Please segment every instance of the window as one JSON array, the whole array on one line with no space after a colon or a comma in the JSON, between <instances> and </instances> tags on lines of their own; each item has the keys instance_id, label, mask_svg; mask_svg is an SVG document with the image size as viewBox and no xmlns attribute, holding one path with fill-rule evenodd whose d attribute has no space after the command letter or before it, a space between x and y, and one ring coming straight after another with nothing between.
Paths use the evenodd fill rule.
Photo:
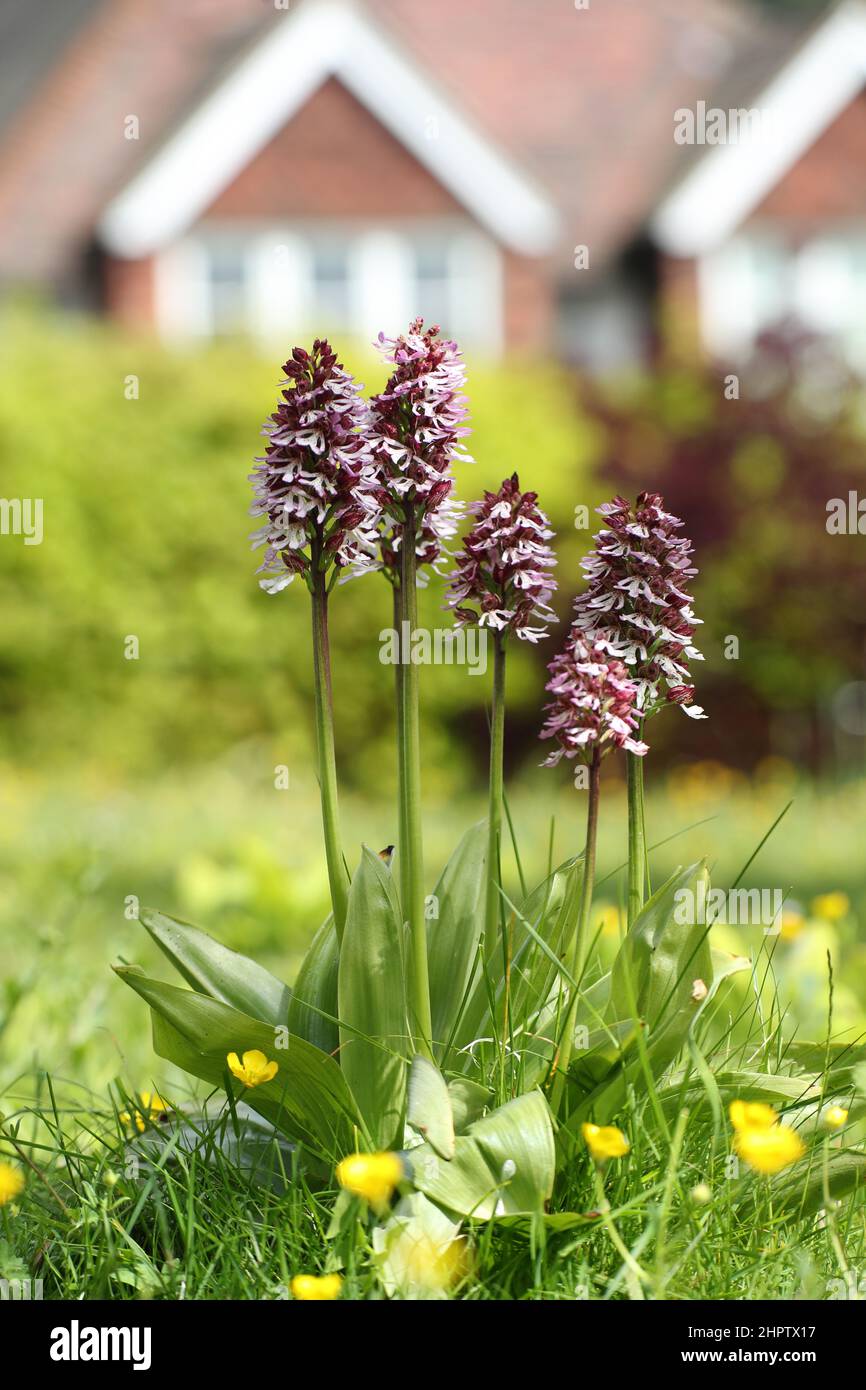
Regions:
<instances>
[{"instance_id":1,"label":"window","mask_svg":"<svg viewBox=\"0 0 866 1390\"><path fill-rule=\"evenodd\" d=\"M207 257L212 330L215 335L229 335L248 331L247 258L244 242L235 239L214 238L207 242Z\"/></svg>"},{"instance_id":2,"label":"window","mask_svg":"<svg viewBox=\"0 0 866 1390\"><path fill-rule=\"evenodd\" d=\"M501 346L503 285L500 252L493 242L470 224L452 219L435 223L365 224L303 222L251 224L246 227L209 225L163 252L158 261L158 318L165 336L176 339L239 334L252 334L270 349L291 336L297 341L317 332L367 342L381 330L389 335L401 332L418 315L467 346L497 352Z\"/></svg>"},{"instance_id":3,"label":"window","mask_svg":"<svg viewBox=\"0 0 866 1390\"><path fill-rule=\"evenodd\" d=\"M429 324L439 324L445 332L453 332L452 317L452 279L448 242L441 240L420 241L414 250L414 283L412 296L416 312Z\"/></svg>"},{"instance_id":4,"label":"window","mask_svg":"<svg viewBox=\"0 0 866 1390\"><path fill-rule=\"evenodd\" d=\"M767 231L738 236L701 262L699 274L702 327L708 347L720 357L748 352L758 335L788 322L795 322L811 332L828 336L854 369L866 375L866 230L830 234L793 247Z\"/></svg>"},{"instance_id":5,"label":"window","mask_svg":"<svg viewBox=\"0 0 866 1390\"><path fill-rule=\"evenodd\" d=\"M325 328L347 328L351 319L349 247L344 243L325 241L314 245L312 255L312 281L311 292L312 302Z\"/></svg>"}]
</instances>

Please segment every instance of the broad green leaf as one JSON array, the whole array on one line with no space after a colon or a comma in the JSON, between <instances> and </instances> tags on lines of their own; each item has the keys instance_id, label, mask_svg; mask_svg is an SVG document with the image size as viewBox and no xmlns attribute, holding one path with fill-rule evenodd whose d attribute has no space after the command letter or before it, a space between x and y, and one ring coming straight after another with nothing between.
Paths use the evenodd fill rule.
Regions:
<instances>
[{"instance_id":1,"label":"broad green leaf","mask_svg":"<svg viewBox=\"0 0 866 1390\"><path fill-rule=\"evenodd\" d=\"M289 988L256 962L226 947L201 930L185 922L148 908L142 908L139 921L187 983L195 990L216 999L266 1023L286 1024L291 994Z\"/></svg>"},{"instance_id":2,"label":"broad green leaf","mask_svg":"<svg viewBox=\"0 0 866 1390\"><path fill-rule=\"evenodd\" d=\"M539 1220L545 1229L557 1234L581 1229L589 1239L597 1228L599 1219L596 1213L567 1212L543 1212L540 1217L536 1214L529 1216L503 1217L499 1219L504 1229L518 1231L530 1237ZM568 1248L572 1248L580 1241L574 1241Z\"/></svg>"},{"instance_id":3,"label":"broad green leaf","mask_svg":"<svg viewBox=\"0 0 866 1390\"><path fill-rule=\"evenodd\" d=\"M580 990L575 1023L572 1064L577 1063L605 1041L615 1044L634 1031L633 1020L628 1020L624 1025L605 1023L606 1007L610 990L610 972ZM523 1053L524 1076L541 1078L548 1070L556 1054L568 998L555 987L545 1008L535 1021L532 1048ZM615 1046L613 1052L618 1053L622 1048Z\"/></svg>"},{"instance_id":4,"label":"broad green leaf","mask_svg":"<svg viewBox=\"0 0 866 1390\"><path fill-rule=\"evenodd\" d=\"M772 1206L774 1220L789 1221L813 1215L825 1206L823 1158L819 1153L803 1160L783 1176L773 1177ZM827 1187L831 1198L836 1201L849 1196L866 1182L866 1154L853 1150L833 1150L829 1156L828 1179ZM748 1212L753 1208L754 1196L749 1183L735 1204L738 1209L743 1208Z\"/></svg>"},{"instance_id":5,"label":"broad green leaf","mask_svg":"<svg viewBox=\"0 0 866 1390\"><path fill-rule=\"evenodd\" d=\"M683 1045L699 1005L693 990L698 981L709 991L713 980L713 964L708 923L700 921L699 892L708 889L708 876L704 863L677 870L646 904L626 935L614 962L608 1016L615 1020L636 1016L648 1026L648 1041L656 1074L674 1058Z\"/></svg>"},{"instance_id":6,"label":"broad green leaf","mask_svg":"<svg viewBox=\"0 0 866 1390\"><path fill-rule=\"evenodd\" d=\"M509 1008L514 1027L522 1027L545 1005L558 972L558 962L565 955L575 923L575 909L582 871L582 862L570 858L529 894L516 913L510 911L507 924L509 936ZM464 1049L477 1039L500 1031L502 1004L506 983L501 952L497 951L478 974L469 998L461 1014L454 1047ZM492 1015L490 1005L491 994L495 1001L496 1020ZM537 936L545 943L539 946Z\"/></svg>"},{"instance_id":7,"label":"broad green leaf","mask_svg":"<svg viewBox=\"0 0 866 1390\"><path fill-rule=\"evenodd\" d=\"M385 1224L375 1227L372 1234L374 1261L388 1297L414 1299L430 1299L446 1296L448 1289L460 1276L464 1263L464 1242L459 1239L459 1223L451 1221L438 1206L429 1201L418 1191L402 1198Z\"/></svg>"},{"instance_id":8,"label":"broad green leaf","mask_svg":"<svg viewBox=\"0 0 866 1390\"><path fill-rule=\"evenodd\" d=\"M574 1104L578 1100L581 1092L588 1094L604 1080L632 1046L635 1040L636 1026L633 1020L630 1019L591 1031L583 1046L573 1053L568 1073L569 1093Z\"/></svg>"},{"instance_id":9,"label":"broad green leaf","mask_svg":"<svg viewBox=\"0 0 866 1390\"><path fill-rule=\"evenodd\" d=\"M406 1057L409 1045L404 981L403 934L398 902L392 876L377 854L364 847L360 865L351 885L338 974L341 1068L362 1113L373 1143L380 1148L391 1148L401 1140L406 1086Z\"/></svg>"},{"instance_id":10,"label":"broad green leaf","mask_svg":"<svg viewBox=\"0 0 866 1390\"><path fill-rule=\"evenodd\" d=\"M826 1069L832 1080L834 1085L840 1084L840 1073L845 1073L844 1080L853 1079L854 1068L866 1061L866 1046L857 1042L849 1043L830 1042L829 1047L826 1042L793 1041L788 1044L785 1050L785 1059L791 1061L804 1072L822 1075Z\"/></svg>"},{"instance_id":11,"label":"broad green leaf","mask_svg":"<svg viewBox=\"0 0 866 1390\"><path fill-rule=\"evenodd\" d=\"M751 963L748 958L712 948L713 978L704 1001L700 1004L687 1032L687 1043L692 1065L711 1109L713 1122L713 1150L721 1135L723 1124L723 1098L715 1075L702 1049L698 1034L698 1028L702 1014L708 1007L727 979L741 971L751 969Z\"/></svg>"},{"instance_id":12,"label":"broad green leaf","mask_svg":"<svg viewBox=\"0 0 866 1390\"><path fill-rule=\"evenodd\" d=\"M552 991L561 977L557 963L566 959L576 924L577 910L583 876L583 859L569 859L531 893L520 908L515 924L510 1007L511 1016L518 1026L532 1018L545 1006ZM544 951L530 930L530 925L549 949Z\"/></svg>"},{"instance_id":13,"label":"broad green leaf","mask_svg":"<svg viewBox=\"0 0 866 1390\"><path fill-rule=\"evenodd\" d=\"M341 1127L333 1145L323 1142L321 1134L311 1127L298 1107L274 1100L264 1086L243 1093L249 1100L235 1102L235 1112L241 1118L245 1112L252 1112L286 1137L294 1146L303 1145L303 1166L324 1180L330 1176L335 1159L345 1153L351 1131L351 1125ZM155 1053L190 1074L217 1087L224 1088L228 1075L225 1066L219 1077L213 1059L200 1052L170 1023L151 1007L152 1040ZM248 1123L248 1117L241 1120L238 1142L242 1142Z\"/></svg>"},{"instance_id":14,"label":"broad green leaf","mask_svg":"<svg viewBox=\"0 0 866 1390\"><path fill-rule=\"evenodd\" d=\"M445 1080L434 1064L422 1056L416 1055L412 1060L409 1074L407 1118L408 1124L425 1139L440 1157L450 1159L454 1156L455 1142L454 1123L450 1096Z\"/></svg>"},{"instance_id":15,"label":"broad green leaf","mask_svg":"<svg viewBox=\"0 0 866 1390\"><path fill-rule=\"evenodd\" d=\"M361 1122L349 1088L337 1062L302 1039L253 1018L217 1000L148 978L132 967L115 967L116 973L150 1005L153 1014L154 1046L158 1054L214 1086L224 1086L228 1078L236 1095L242 1091L240 1083L232 1081L226 1065L227 1053L259 1049L280 1065L277 1075L270 1082L243 1090L243 1099L285 1134L304 1140L329 1159L341 1156L352 1143L352 1126Z\"/></svg>"},{"instance_id":16,"label":"broad green leaf","mask_svg":"<svg viewBox=\"0 0 866 1390\"><path fill-rule=\"evenodd\" d=\"M726 1105L736 1099L748 1101L763 1101L777 1107L804 1105L821 1097L821 1087L819 1081L809 1081L802 1077L792 1077L781 1074L736 1070L736 1071L714 1073L717 1088ZM683 1095L682 1083L678 1084L674 1076L668 1083L659 1087L659 1096L665 1104ZM686 1088L684 1102L693 1106L703 1096L703 1086L695 1084Z\"/></svg>"},{"instance_id":17,"label":"broad green leaf","mask_svg":"<svg viewBox=\"0 0 866 1390\"><path fill-rule=\"evenodd\" d=\"M484 923L487 838L486 822L481 822L468 830L453 853L436 886L434 896L437 913L428 923L427 936L433 1036L437 1056L442 1056L454 1029L477 961L478 946Z\"/></svg>"},{"instance_id":18,"label":"broad green leaf","mask_svg":"<svg viewBox=\"0 0 866 1390\"><path fill-rule=\"evenodd\" d=\"M611 972L608 971L590 984L586 985L582 988L577 1010L576 1021L578 1025L582 1023L592 1027L599 1025L603 1019L610 996L611 980Z\"/></svg>"},{"instance_id":19,"label":"broad green leaf","mask_svg":"<svg viewBox=\"0 0 866 1390\"><path fill-rule=\"evenodd\" d=\"M219 1115L204 1112L188 1114L170 1113L167 1124L151 1127L128 1142L126 1151L144 1159L144 1163L136 1167L135 1176L141 1184L158 1167L191 1157L225 1173L231 1168L230 1178L267 1188L280 1196L289 1191L298 1155L297 1145L281 1135L248 1106L239 1101L236 1111L240 1123L236 1126L232 1115L224 1109Z\"/></svg>"},{"instance_id":20,"label":"broad green leaf","mask_svg":"<svg viewBox=\"0 0 866 1390\"><path fill-rule=\"evenodd\" d=\"M733 975L752 969L752 962L748 957L737 955L711 947L711 954L713 970L712 982L708 982L708 995L702 1007L706 1006L715 995L724 981Z\"/></svg>"},{"instance_id":21,"label":"broad green leaf","mask_svg":"<svg viewBox=\"0 0 866 1390\"><path fill-rule=\"evenodd\" d=\"M568 1152L579 1132L579 1125L587 1119L599 1124L609 1123L625 1103L630 1084L645 1090L645 1078L638 1047L638 1030L632 1019L608 1025L597 1033L598 1041L592 1049L575 1057L568 1073L568 1118L560 1123L559 1140L563 1153ZM647 1027L642 1022L639 1027L645 1032Z\"/></svg>"},{"instance_id":22,"label":"broad green leaf","mask_svg":"<svg viewBox=\"0 0 866 1390\"><path fill-rule=\"evenodd\" d=\"M692 1023L714 991L714 971L708 924L694 921L699 883L709 886L705 866L701 863L676 871L645 905L621 944L612 968L607 1015L612 1025L621 1029L625 1020L638 1020L645 1035L649 1063L653 1076L661 1075L685 1045ZM612 1053L610 1072L571 1109L563 1129L573 1140L581 1123L588 1119L600 1124L607 1123L624 1104L629 1084L645 1089L646 1079L640 1056L638 1035L634 1030L620 1039L619 1057ZM707 988L702 999L694 993L697 981Z\"/></svg>"},{"instance_id":23,"label":"broad green leaf","mask_svg":"<svg viewBox=\"0 0 866 1390\"><path fill-rule=\"evenodd\" d=\"M511 1215L541 1212L552 1191L555 1167L555 1152L552 1117L545 1099L538 1090L517 1098L480 1119L456 1140L454 1159L443 1161L427 1143L408 1153L415 1187L450 1212L485 1220L497 1215Z\"/></svg>"},{"instance_id":24,"label":"broad green leaf","mask_svg":"<svg viewBox=\"0 0 866 1390\"><path fill-rule=\"evenodd\" d=\"M451 1103L455 1134L463 1134L476 1121L480 1119L491 1098L491 1092L487 1087L466 1078L456 1077L448 1081L447 1088Z\"/></svg>"},{"instance_id":25,"label":"broad green leaf","mask_svg":"<svg viewBox=\"0 0 866 1390\"><path fill-rule=\"evenodd\" d=\"M295 982L288 1017L290 1030L325 1052L335 1056L339 1047L339 1037L337 1021L338 995L339 945L331 915L327 919L317 931L303 960Z\"/></svg>"}]
</instances>

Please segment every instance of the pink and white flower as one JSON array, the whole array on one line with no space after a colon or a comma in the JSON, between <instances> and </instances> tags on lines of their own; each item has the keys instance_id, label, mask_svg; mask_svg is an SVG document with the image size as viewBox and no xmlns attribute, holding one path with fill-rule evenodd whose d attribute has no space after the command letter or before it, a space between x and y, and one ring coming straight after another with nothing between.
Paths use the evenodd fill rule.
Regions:
<instances>
[{"instance_id":1,"label":"pink and white flower","mask_svg":"<svg viewBox=\"0 0 866 1390\"><path fill-rule=\"evenodd\" d=\"M249 513L265 521L252 538L253 547L265 546L260 585L271 594L283 590L299 572L309 581L313 554L322 568L332 565L358 574L374 567L376 530L381 512L375 494L376 478L370 445L363 431L369 414L357 384L343 368L328 342L316 339L310 352L297 346L283 368L282 399L262 430L269 441L251 476L255 497Z\"/></svg>"},{"instance_id":2,"label":"pink and white flower","mask_svg":"<svg viewBox=\"0 0 866 1390\"><path fill-rule=\"evenodd\" d=\"M450 581L447 605L453 609L458 627L473 624L535 643L542 639L555 615L548 603L557 586L550 572L557 562L548 541L554 536L546 516L537 505L537 493L521 492L516 472L495 493L488 491L468 508L477 520L465 539Z\"/></svg>"},{"instance_id":3,"label":"pink and white flower","mask_svg":"<svg viewBox=\"0 0 866 1390\"><path fill-rule=\"evenodd\" d=\"M541 739L555 739L556 746L542 765L554 766L564 757L588 762L620 748L641 756L648 752L648 745L634 736L639 720L636 704L637 689L621 660L610 657L600 644L589 642L573 629L565 647L548 666L551 677L545 688L554 697L545 707L547 717L540 734Z\"/></svg>"},{"instance_id":4,"label":"pink and white flower","mask_svg":"<svg viewBox=\"0 0 866 1390\"><path fill-rule=\"evenodd\" d=\"M574 630L628 667L637 689L637 706L642 717L653 714L666 703L678 704L691 718L706 718L702 709L693 703L694 691L687 662L704 659L692 641L698 620L691 607L693 601L685 586L698 572L691 562L692 542L675 534L684 522L665 510L660 494L641 492L634 508L620 496L598 508L608 525L595 536L595 549L581 562L589 587L575 602Z\"/></svg>"},{"instance_id":5,"label":"pink and white flower","mask_svg":"<svg viewBox=\"0 0 866 1390\"><path fill-rule=\"evenodd\" d=\"M438 568L463 511L452 495L454 483L452 471L455 462L472 462L460 441L471 432L466 424L465 367L457 343L440 337L438 327L424 328L422 319L416 319L406 334L390 339L380 333L377 345L394 367L382 393L372 398L366 434L376 471L378 503L382 510L379 526L379 565L395 580L404 525L411 510L418 562Z\"/></svg>"}]
</instances>

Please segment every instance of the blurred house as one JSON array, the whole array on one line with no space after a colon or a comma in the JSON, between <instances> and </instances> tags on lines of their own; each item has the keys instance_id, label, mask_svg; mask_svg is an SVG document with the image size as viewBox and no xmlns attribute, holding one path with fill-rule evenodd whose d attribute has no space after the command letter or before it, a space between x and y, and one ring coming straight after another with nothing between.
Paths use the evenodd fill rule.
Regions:
<instances>
[{"instance_id":1,"label":"blurred house","mask_svg":"<svg viewBox=\"0 0 866 1390\"><path fill-rule=\"evenodd\" d=\"M866 3L845 0L808 25L772 22L742 0L360 0L65 0L47 5L5 0L0 15L0 275L4 286L39 285L61 299L182 340L240 331L279 341L323 328L366 338L422 314L482 352L550 350L601 369L647 358L668 315L694 326L704 348L722 356L742 354L765 328L790 317L836 337L853 362L866 366Z\"/></svg>"}]
</instances>

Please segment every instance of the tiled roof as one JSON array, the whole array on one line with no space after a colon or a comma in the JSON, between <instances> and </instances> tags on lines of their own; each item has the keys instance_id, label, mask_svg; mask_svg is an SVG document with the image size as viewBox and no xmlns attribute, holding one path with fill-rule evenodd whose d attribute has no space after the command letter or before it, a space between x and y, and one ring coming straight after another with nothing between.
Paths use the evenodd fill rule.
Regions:
<instances>
[{"instance_id":1,"label":"tiled roof","mask_svg":"<svg viewBox=\"0 0 866 1390\"><path fill-rule=\"evenodd\" d=\"M92 17L104 0L65 0L59 4L39 5L30 0L3 0L0 10L0 132L58 60L66 46Z\"/></svg>"},{"instance_id":2,"label":"tiled roof","mask_svg":"<svg viewBox=\"0 0 866 1390\"><path fill-rule=\"evenodd\" d=\"M675 174L678 147L673 142L674 111L718 92L758 54L762 71L768 52L783 57L791 41L787 30L771 29L739 0L592 0L584 10L565 0L363 0L359 7L406 52L470 119L548 191L561 209L569 243L589 243L597 265L620 249L640 229L663 188ZM61 266L71 243L85 244L104 206L224 72L269 25L286 21L269 0L114 0L108 5L73 1L89 18L49 78L6 126L0 148L0 273L49 273ZM130 113L140 118L141 140L123 139L123 119Z\"/></svg>"},{"instance_id":3,"label":"tiled roof","mask_svg":"<svg viewBox=\"0 0 866 1390\"><path fill-rule=\"evenodd\" d=\"M714 92L754 41L759 27L753 9L711 0L592 0L585 11L558 0L479 0L420 6L412 0L371 0L371 6L441 79L476 119L554 193L575 243L588 243L595 264L618 251L641 226L675 165L674 111Z\"/></svg>"}]
</instances>

